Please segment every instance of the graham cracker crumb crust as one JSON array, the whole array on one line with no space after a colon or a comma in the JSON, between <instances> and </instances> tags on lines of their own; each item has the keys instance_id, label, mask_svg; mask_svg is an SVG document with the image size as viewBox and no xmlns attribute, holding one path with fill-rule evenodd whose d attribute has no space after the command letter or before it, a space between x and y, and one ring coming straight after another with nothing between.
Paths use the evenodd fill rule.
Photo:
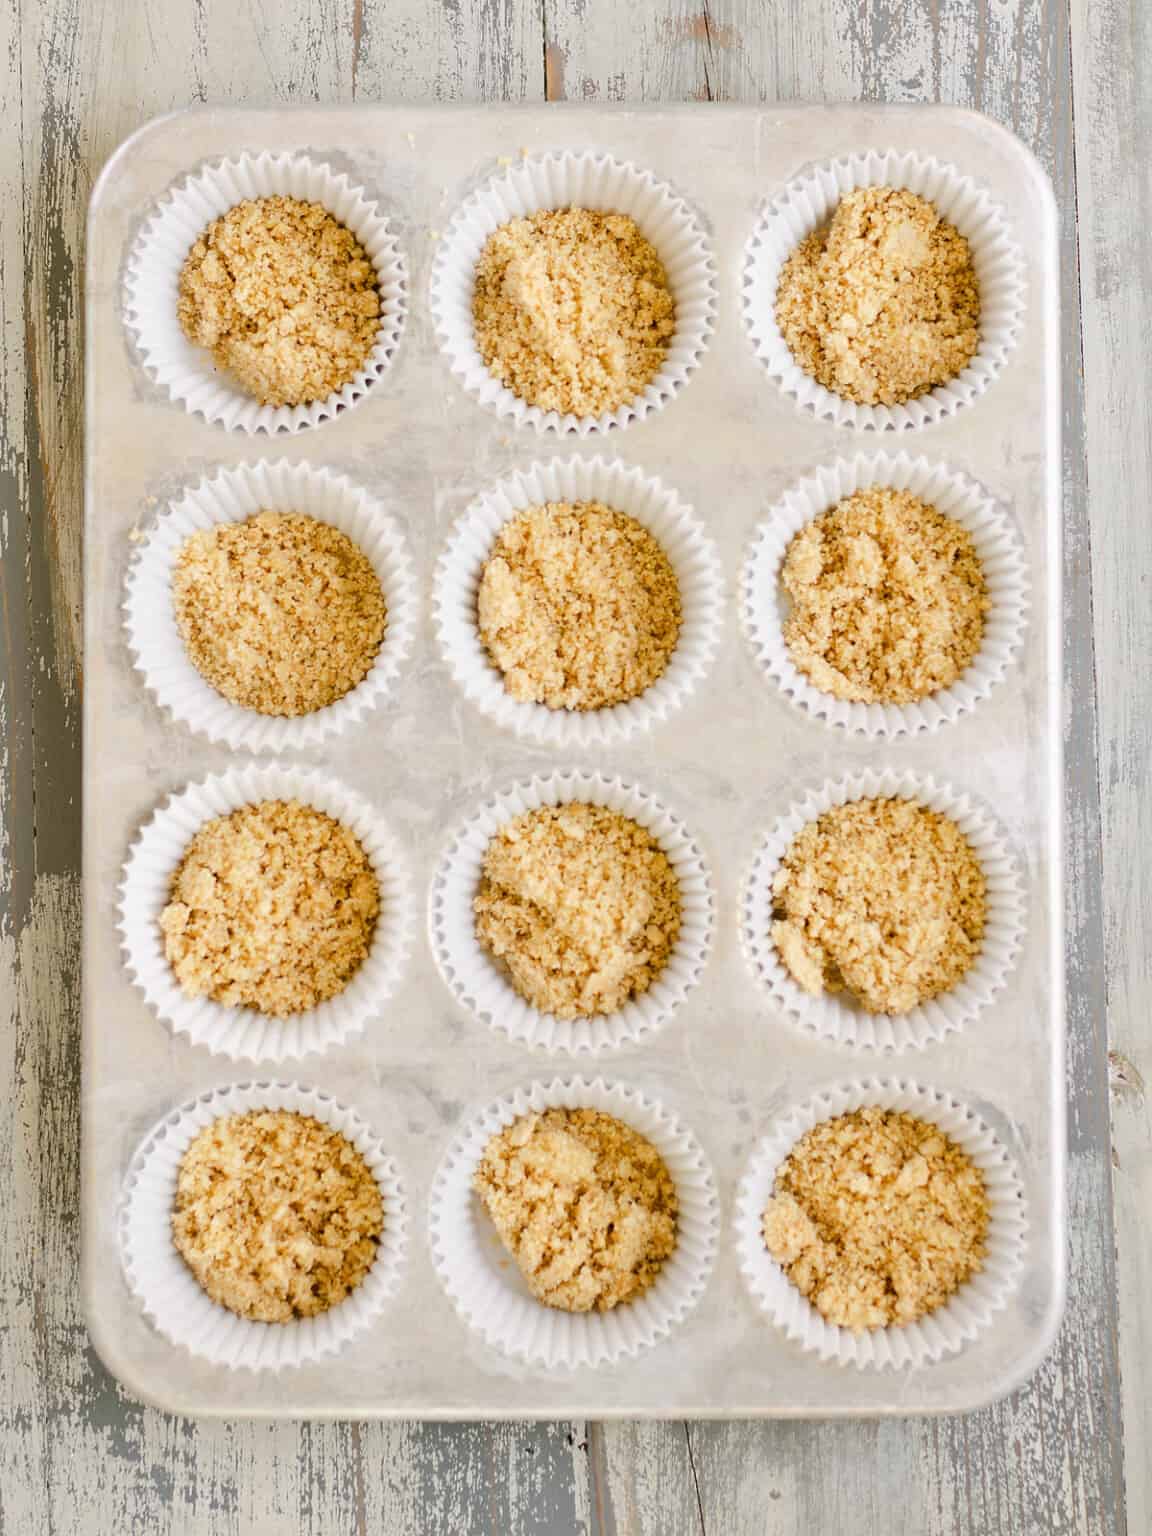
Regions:
<instances>
[{"instance_id":1,"label":"graham cracker crumb crust","mask_svg":"<svg viewBox=\"0 0 1152 1536\"><path fill-rule=\"evenodd\" d=\"M380 303L377 273L357 237L320 204L277 195L242 201L208 226L190 250L179 278L178 317L187 340L210 350L218 367L230 371L245 390L265 406L297 405L327 398L352 380L369 358L379 329Z\"/></svg>"},{"instance_id":2,"label":"graham cracker crumb crust","mask_svg":"<svg viewBox=\"0 0 1152 1536\"><path fill-rule=\"evenodd\" d=\"M479 630L493 664L503 673L506 692L519 701L543 704L552 709L589 710L610 707L639 696L661 676L677 643L681 620L681 597L676 575L658 540L636 519L597 502L547 503L518 513L501 528L483 569L476 602Z\"/></svg>"},{"instance_id":3,"label":"graham cracker crumb crust","mask_svg":"<svg viewBox=\"0 0 1152 1536\"><path fill-rule=\"evenodd\" d=\"M807 236L782 266L776 298L776 322L798 366L832 392L860 404L900 405L954 379L974 357L980 342L980 294L968 241L930 202L905 189L866 186L844 194L826 225Z\"/></svg>"},{"instance_id":4,"label":"graham cracker crumb crust","mask_svg":"<svg viewBox=\"0 0 1152 1536\"><path fill-rule=\"evenodd\" d=\"M795 1286L829 1322L854 1331L912 1323L938 1309L984 1266L990 1207L983 1175L965 1151L936 1125L900 1111L866 1107L822 1122L801 1137L777 1172L774 1191L762 1217L765 1245Z\"/></svg>"},{"instance_id":5,"label":"graham cracker crumb crust","mask_svg":"<svg viewBox=\"0 0 1152 1536\"><path fill-rule=\"evenodd\" d=\"M192 663L211 686L236 705L270 716L297 717L331 705L357 686L370 671L386 632L386 605L378 577L369 559L343 531L309 516L263 510L241 522L220 524L193 534L181 546L173 572L172 591L176 623Z\"/></svg>"},{"instance_id":6,"label":"graham cracker crumb crust","mask_svg":"<svg viewBox=\"0 0 1152 1536\"><path fill-rule=\"evenodd\" d=\"M341 1133L310 1116L287 1110L262 1110L220 1117L199 1131L180 1160L172 1219L173 1242L185 1263L211 1300L244 1318L267 1323L283 1323L320 1314L338 1304L361 1284L375 1260L385 1218L380 1188L357 1148Z\"/></svg>"},{"instance_id":7,"label":"graham cracker crumb crust","mask_svg":"<svg viewBox=\"0 0 1152 1536\"><path fill-rule=\"evenodd\" d=\"M508 1252L513 1256L533 1295L547 1306L571 1312L606 1311L641 1294L651 1286L677 1243L678 1201L675 1186L662 1157L645 1137L617 1118L594 1109L553 1108L524 1115L489 1140L472 1182Z\"/></svg>"},{"instance_id":8,"label":"graham cracker crumb crust","mask_svg":"<svg viewBox=\"0 0 1152 1536\"><path fill-rule=\"evenodd\" d=\"M167 959L186 997L206 996L223 1005L285 1016L308 1010L344 991L368 954L380 910L378 882L356 834L332 817L297 801L268 800L251 804L204 823L191 840L173 879L170 898L159 919Z\"/></svg>"},{"instance_id":9,"label":"graham cracker crumb crust","mask_svg":"<svg viewBox=\"0 0 1152 1536\"><path fill-rule=\"evenodd\" d=\"M675 327L675 304L661 259L632 217L569 206L510 220L489 237L476 266L473 311L477 349L492 376L531 406L584 417L611 412L635 399L661 370Z\"/></svg>"},{"instance_id":10,"label":"graham cracker crumb crust","mask_svg":"<svg viewBox=\"0 0 1152 1536\"><path fill-rule=\"evenodd\" d=\"M850 495L797 531L787 549L780 578L792 605L783 627L784 639L795 664L818 689L842 700L903 704L917 701L954 684L979 653L990 603L982 566L970 534L961 524L908 492L880 485Z\"/></svg>"},{"instance_id":11,"label":"graham cracker crumb crust","mask_svg":"<svg viewBox=\"0 0 1152 1536\"><path fill-rule=\"evenodd\" d=\"M912 800L894 797L857 800L828 810L799 830L774 876L772 937L783 963L800 987L811 994L846 991L869 1013L901 1015L954 986L970 968L980 950L986 915L986 881L978 858L954 820Z\"/></svg>"},{"instance_id":12,"label":"graham cracker crumb crust","mask_svg":"<svg viewBox=\"0 0 1152 1536\"><path fill-rule=\"evenodd\" d=\"M677 941L681 922L679 881L665 853L648 830L618 812L585 802L536 809L513 818L492 837L483 859L482 876L474 902L477 939L499 965L516 991L535 1007L564 1019L615 1012L632 997L645 992L662 971Z\"/></svg>"}]
</instances>

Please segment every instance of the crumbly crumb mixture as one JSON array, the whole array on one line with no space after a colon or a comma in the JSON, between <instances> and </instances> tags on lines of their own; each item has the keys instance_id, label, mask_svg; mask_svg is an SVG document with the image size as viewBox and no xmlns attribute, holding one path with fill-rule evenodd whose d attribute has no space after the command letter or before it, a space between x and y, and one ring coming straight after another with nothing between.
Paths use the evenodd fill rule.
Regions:
<instances>
[{"instance_id":1,"label":"crumbly crumb mixture","mask_svg":"<svg viewBox=\"0 0 1152 1536\"><path fill-rule=\"evenodd\" d=\"M364 365L373 348L379 326L380 302L376 270L356 236L319 204L281 195L243 201L209 225L188 253L179 281L178 316L187 340L210 350L218 367L229 370L246 390L266 406L298 405L325 398L345 386Z\"/></svg>"},{"instance_id":2,"label":"crumbly crumb mixture","mask_svg":"<svg viewBox=\"0 0 1152 1536\"><path fill-rule=\"evenodd\" d=\"M960 1146L935 1125L906 1113L869 1107L816 1124L797 1143L777 1173L774 1191L762 1218L765 1244L792 1282L828 1322L854 1331L912 1323L937 1309L983 1267L990 1210L983 1175Z\"/></svg>"},{"instance_id":3,"label":"crumbly crumb mixture","mask_svg":"<svg viewBox=\"0 0 1152 1536\"><path fill-rule=\"evenodd\" d=\"M344 1300L371 1270L384 1224L380 1188L357 1148L339 1132L310 1116L288 1110L264 1110L224 1116L205 1126L191 1142L180 1163L172 1222L174 1244L189 1269L212 1300L243 1317L267 1323L281 1323L322 1313Z\"/></svg>"},{"instance_id":4,"label":"crumbly crumb mixture","mask_svg":"<svg viewBox=\"0 0 1152 1536\"><path fill-rule=\"evenodd\" d=\"M986 881L978 858L954 820L909 799L894 798L861 799L830 809L800 829L782 861L773 882L774 911L772 936L783 963L801 987L811 994L847 990L869 1013L902 1014L957 984L979 953L985 923Z\"/></svg>"},{"instance_id":5,"label":"crumbly crumb mixture","mask_svg":"<svg viewBox=\"0 0 1152 1536\"><path fill-rule=\"evenodd\" d=\"M172 591L176 623L190 658L202 676L230 702L266 715L296 717L329 706L359 684L370 670L383 640L386 624L385 600L373 565L344 532L311 516L262 511L241 522L220 524L191 535L180 549L173 572Z\"/></svg>"},{"instance_id":6,"label":"crumbly crumb mixture","mask_svg":"<svg viewBox=\"0 0 1152 1536\"><path fill-rule=\"evenodd\" d=\"M476 344L490 374L531 406L590 417L618 409L638 396L659 372L675 329L675 303L658 253L629 216L569 207L511 220L490 235L477 264L473 304Z\"/></svg>"},{"instance_id":7,"label":"crumbly crumb mixture","mask_svg":"<svg viewBox=\"0 0 1152 1536\"><path fill-rule=\"evenodd\" d=\"M776 301L777 324L798 365L826 388L859 404L899 405L955 378L968 365L980 342L980 291L967 239L929 202L905 189L869 186L844 194L827 225L806 237L782 266Z\"/></svg>"},{"instance_id":8,"label":"crumbly crumb mixture","mask_svg":"<svg viewBox=\"0 0 1152 1536\"><path fill-rule=\"evenodd\" d=\"M648 988L663 968L677 940L680 927L679 881L666 855L649 831L619 812L578 802L533 810L513 818L492 837L484 856L482 877L474 904L478 940L504 969L513 987L533 1006L562 1018L611 1013Z\"/></svg>"},{"instance_id":9,"label":"crumbly crumb mixture","mask_svg":"<svg viewBox=\"0 0 1152 1536\"><path fill-rule=\"evenodd\" d=\"M169 901L159 916L165 952L183 992L190 997L206 996L226 1006L249 1008L277 1017L308 1010L343 991L367 956L380 909L378 881L355 833L327 814L296 801L271 800L254 803L205 823L191 840L174 877Z\"/></svg>"},{"instance_id":10,"label":"crumbly crumb mixture","mask_svg":"<svg viewBox=\"0 0 1152 1536\"><path fill-rule=\"evenodd\" d=\"M661 1156L647 1139L617 1118L593 1109L552 1108L523 1116L490 1139L474 1176L474 1185L507 1250L512 1254L533 1295L546 1305L571 1312L606 1311L643 1293L655 1280L677 1241L678 1202L674 1183Z\"/></svg>"},{"instance_id":11,"label":"crumbly crumb mixture","mask_svg":"<svg viewBox=\"0 0 1152 1536\"><path fill-rule=\"evenodd\" d=\"M875 487L852 494L799 530L788 546L780 578L792 604L784 625L784 638L796 666L821 690L843 700L905 704L953 685L979 652L989 603L982 566L969 533L962 525L910 493L890 487Z\"/></svg>"},{"instance_id":12,"label":"crumbly crumb mixture","mask_svg":"<svg viewBox=\"0 0 1152 1536\"><path fill-rule=\"evenodd\" d=\"M521 512L501 528L483 570L478 593L478 626L491 660L504 675L506 691L518 701L540 703L554 709L592 710L621 703L642 694L663 672L676 645L681 621L680 593L675 572L657 539L636 519L596 502L550 503Z\"/></svg>"}]
</instances>

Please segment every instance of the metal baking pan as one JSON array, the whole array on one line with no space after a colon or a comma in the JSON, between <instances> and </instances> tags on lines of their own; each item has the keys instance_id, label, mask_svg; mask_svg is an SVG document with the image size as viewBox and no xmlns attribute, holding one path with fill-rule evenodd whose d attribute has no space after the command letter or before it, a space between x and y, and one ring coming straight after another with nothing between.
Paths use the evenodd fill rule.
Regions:
<instances>
[{"instance_id":1,"label":"metal baking pan","mask_svg":"<svg viewBox=\"0 0 1152 1536\"><path fill-rule=\"evenodd\" d=\"M1056 225L1051 190L1034 160L1006 131L953 108L838 107L462 108L361 107L191 111L151 122L116 151L92 194L88 241L84 755L83 1282L87 1322L100 1356L133 1394L179 1413L228 1416L439 1419L898 1415L969 1410L1020 1384L1052 1343L1063 1299L1064 1135L1059 677L1060 477ZM677 808L701 844L716 888L716 942L700 983L666 1025L630 1047L575 1059L532 1051L477 1021L443 983L423 920L402 985L382 1018L351 1044L272 1069L195 1049L153 1017L125 970L117 929L117 888L131 841L161 799L236 757L169 722L143 687L126 647L122 610L126 573L141 531L176 492L212 469L264 457L334 466L377 494L403 528L414 556L421 608L415 643L398 689L351 734L297 757L338 776L385 811L408 853L422 914L450 824L514 780L565 766L618 771ZM911 1372L845 1369L800 1351L758 1309L737 1268L731 1229L733 1193L757 1141L782 1109L829 1083L878 1073L947 1089L983 1114L1015 1161L1028 1202L1027 1260L1010 1305L959 1355ZM496 1354L456 1314L433 1269L427 1233L427 1190L455 1130L490 1101L522 1084L574 1070L641 1088L676 1112L699 1138L715 1173L723 1215L717 1262L699 1305L668 1337L638 1357L595 1370L553 1375ZM723 641L706 684L668 721L640 739L570 755L515 739L461 697L437 648L429 595L435 559L470 498L505 474L556 454L613 456L658 475L695 509L720 548L728 597ZM133 1151L159 1118L204 1090L250 1079L293 1080L328 1091L383 1131L408 1185L412 1234L401 1286L378 1323L341 1357L277 1375L210 1366L164 1341L134 1302L119 1264L115 1229L122 1184ZM976 478L1011 511L1027 551L1032 608L1021 655L993 694L962 720L930 734L874 741L848 735L796 710L757 669L737 614L740 571L754 528L789 484L837 457L875 448L924 454ZM602 149L665 178L696 212L711 239L719 286L716 324L700 369L667 408L603 437L557 438L512 425L476 403L449 373L429 316L428 285L438 237L468 193L522 151ZM824 1041L793 1026L753 981L738 935L741 892L757 842L799 787L862 768L909 768L979 793L1009 832L1026 884L1026 937L1006 986L975 1020L922 1049L880 1055ZM1023 331L999 378L974 404L929 427L876 438L806 414L772 382L753 352L739 304L745 248L762 204L808 164L867 148L921 151L957 166L1003 205L1027 265ZM141 367L124 324L125 260L142 223L169 187L206 159L259 148L306 151L360 181L392 219L409 268L409 313L394 365L358 406L311 430L274 438L225 431L175 405Z\"/></svg>"}]
</instances>

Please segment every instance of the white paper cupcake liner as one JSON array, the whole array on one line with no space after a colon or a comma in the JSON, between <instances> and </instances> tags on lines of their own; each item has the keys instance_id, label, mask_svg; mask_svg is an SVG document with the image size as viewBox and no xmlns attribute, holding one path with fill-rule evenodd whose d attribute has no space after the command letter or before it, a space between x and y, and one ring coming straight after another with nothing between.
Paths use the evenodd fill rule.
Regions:
<instances>
[{"instance_id":1,"label":"white paper cupcake liner","mask_svg":"<svg viewBox=\"0 0 1152 1536\"><path fill-rule=\"evenodd\" d=\"M1006 1305L1015 1288L1023 1262L1027 1224L1023 1188L1011 1158L984 1120L948 1093L905 1080L873 1078L834 1085L781 1115L755 1150L737 1191L734 1209L734 1235L740 1268L755 1300L789 1338L824 1361L861 1368L896 1369L928 1365L960 1350ZM854 1332L827 1321L800 1292L767 1250L763 1234L763 1213L774 1190L776 1173L800 1137L818 1123L872 1105L905 1112L938 1126L956 1142L983 1173L990 1208L986 1255L982 1270L965 1283L946 1304L917 1322Z\"/></svg>"},{"instance_id":2,"label":"white paper cupcake liner","mask_svg":"<svg viewBox=\"0 0 1152 1536\"><path fill-rule=\"evenodd\" d=\"M389 366L397 347L407 305L405 264L399 246L381 209L344 175L304 155L262 152L206 164L169 192L141 232L129 260L126 282L126 319L145 368L175 401L212 422L247 433L291 433L316 425L357 403ZM210 352L187 341L177 314L179 276L191 247L213 221L244 200L280 195L320 204L357 236L378 275L381 309L378 335L364 366L340 390L322 400L294 406L263 406L214 364Z\"/></svg>"},{"instance_id":3,"label":"white paper cupcake liner","mask_svg":"<svg viewBox=\"0 0 1152 1536\"><path fill-rule=\"evenodd\" d=\"M711 946L714 906L712 882L699 849L682 822L647 791L620 778L573 770L558 772L517 783L482 806L454 833L432 883L430 920L434 949L442 974L457 1001L513 1041L554 1052L583 1053L615 1048L644 1038L666 1022L698 981ZM591 803L617 811L649 830L668 858L680 882L681 932L663 969L647 990L613 1013L565 1020L537 1009L520 996L477 940L473 904L488 843L500 828L522 812L576 801Z\"/></svg>"},{"instance_id":4,"label":"white paper cupcake liner","mask_svg":"<svg viewBox=\"0 0 1152 1536\"><path fill-rule=\"evenodd\" d=\"M253 764L206 777L172 796L156 810L131 846L120 888L119 926L127 968L151 1007L175 1034L235 1060L282 1062L339 1045L362 1033L368 1021L377 1017L399 983L407 961L413 930L413 900L407 860L395 835L369 802L334 778L317 771L286 766ZM331 816L356 833L379 881L380 913L367 957L344 991L307 1011L280 1018L248 1008L226 1007L205 997L191 998L183 993L165 955L159 915L169 900L172 880L192 837L205 822L257 801L295 799Z\"/></svg>"},{"instance_id":5,"label":"white paper cupcake liner","mask_svg":"<svg viewBox=\"0 0 1152 1536\"><path fill-rule=\"evenodd\" d=\"M605 1366L635 1355L664 1338L696 1305L710 1276L718 1241L719 1205L712 1172L694 1135L659 1103L636 1088L577 1077L534 1083L497 1100L467 1125L453 1141L435 1177L430 1196L430 1241L436 1270L459 1315L495 1349L548 1370ZM676 1246L653 1285L641 1295L606 1312L567 1313L535 1300L471 1188L475 1169L491 1137L524 1114L552 1107L592 1108L614 1116L644 1135L661 1155L676 1186L680 1210Z\"/></svg>"},{"instance_id":6,"label":"white paper cupcake liner","mask_svg":"<svg viewBox=\"0 0 1152 1536\"><path fill-rule=\"evenodd\" d=\"M1024 305L1024 262L1001 209L973 180L934 158L893 151L855 153L809 169L790 182L766 208L746 251L744 274L744 312L754 349L773 379L803 408L843 426L879 430L921 427L944 418L977 398L999 373L1021 330ZM825 388L798 366L776 323L776 297L781 268L797 245L830 218L842 196L854 189L879 185L907 189L927 200L968 240L980 291L980 346L966 368L955 379L899 406L859 405Z\"/></svg>"},{"instance_id":7,"label":"white paper cupcake liner","mask_svg":"<svg viewBox=\"0 0 1152 1536\"><path fill-rule=\"evenodd\" d=\"M133 1158L125 1178L118 1217L121 1258L129 1287L157 1331L168 1341L204 1359L229 1368L276 1371L305 1364L337 1353L378 1318L399 1284L407 1247L407 1203L398 1167L371 1129L355 1112L318 1090L288 1083L248 1082L208 1092L168 1114L149 1134ZM194 1136L219 1117L280 1108L310 1116L340 1131L362 1154L382 1193L384 1224L373 1265L360 1285L340 1304L316 1316L281 1324L247 1320L211 1300L183 1261L173 1242L171 1223L180 1163Z\"/></svg>"},{"instance_id":8,"label":"white paper cupcake liner","mask_svg":"<svg viewBox=\"0 0 1152 1536\"><path fill-rule=\"evenodd\" d=\"M815 786L788 807L759 848L742 898L741 931L745 951L754 973L771 998L790 1019L815 1036L847 1045L895 1052L926 1046L971 1021L1004 986L1022 943L1025 907L1019 868L1004 832L973 796L913 772L867 770ZM986 881L986 921L981 947L969 970L951 989L901 1015L871 1014L844 994L806 994L784 966L772 936L773 910L772 882L781 861L801 828L834 806L866 798L905 798L952 818L979 859Z\"/></svg>"},{"instance_id":9,"label":"white paper cupcake liner","mask_svg":"<svg viewBox=\"0 0 1152 1536\"><path fill-rule=\"evenodd\" d=\"M359 723L392 689L411 650L417 615L417 596L412 564L402 533L378 501L346 478L327 469L279 461L237 465L198 482L162 512L129 572L124 608L128 642L138 672L163 709L196 732L238 750L279 753L308 748ZM181 549L191 534L218 525L243 521L261 510L307 515L335 527L347 535L368 558L380 582L387 608L386 634L371 669L357 686L329 706L300 717L270 717L228 701L202 676L190 660L176 623L172 597L173 572Z\"/></svg>"},{"instance_id":10,"label":"white paper cupcake liner","mask_svg":"<svg viewBox=\"0 0 1152 1536\"><path fill-rule=\"evenodd\" d=\"M790 487L757 529L742 576L742 605L745 624L758 664L792 702L814 716L853 733L874 738L932 731L961 717L989 695L1007 671L1021 645L1028 607L1029 582L1023 546L1012 522L983 487L963 474L902 452L839 459ZM803 526L855 492L878 485L908 491L955 520L969 532L983 569L990 601L980 651L955 683L920 701L904 705L839 700L815 686L797 667L783 637L783 624L791 602L779 582L790 540Z\"/></svg>"},{"instance_id":11,"label":"white paper cupcake liner","mask_svg":"<svg viewBox=\"0 0 1152 1536\"><path fill-rule=\"evenodd\" d=\"M474 398L519 425L581 435L623 427L665 405L684 385L702 357L712 329L716 300L715 268L705 235L693 211L668 185L638 167L603 154L562 152L524 159L474 192L456 213L441 242L432 275L431 304L437 334L451 368ZM591 418L530 406L491 376L476 346L472 310L476 263L491 233L512 219L570 206L630 216L656 250L664 266L676 304L676 330L662 368L639 396L615 410Z\"/></svg>"},{"instance_id":12,"label":"white paper cupcake liner","mask_svg":"<svg viewBox=\"0 0 1152 1536\"><path fill-rule=\"evenodd\" d=\"M713 661L724 622L723 577L717 549L687 505L658 479L630 466L598 458L550 461L511 475L477 499L457 524L435 570L433 601L440 647L456 681L466 695L486 716L525 739L574 750L627 740L667 719L693 691ZM639 521L657 538L675 570L682 604L682 624L677 644L664 672L642 695L618 705L582 712L517 701L505 689L503 675L488 657L477 623L477 597L484 566L501 527L521 511L550 502L573 502L596 500Z\"/></svg>"}]
</instances>

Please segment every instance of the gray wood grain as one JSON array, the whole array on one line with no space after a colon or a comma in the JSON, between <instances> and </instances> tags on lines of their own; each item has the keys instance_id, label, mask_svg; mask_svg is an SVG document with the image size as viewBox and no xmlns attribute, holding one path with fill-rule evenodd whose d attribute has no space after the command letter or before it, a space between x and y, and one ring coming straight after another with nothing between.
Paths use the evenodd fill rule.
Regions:
<instances>
[{"instance_id":1,"label":"gray wood grain","mask_svg":"<svg viewBox=\"0 0 1152 1536\"><path fill-rule=\"evenodd\" d=\"M1125 956L1123 938L1147 889L1134 886L1132 849L1146 846L1147 724L1116 686L1094 691L1094 636L1104 679L1144 680L1148 618L1131 571L1147 556L1147 406L1130 392L1151 273L1139 283L1134 251L1147 224L1148 22L1137 0L1076 0L1072 8L1039 0L797 0L615 5L609 0L284 0L143 0L9 0L0 19L0 155L0 547L2 551L0 937L0 1530L26 1536L84 1533L446 1532L811 1533L1114 1533L1124 1528L1106 1066L1106 1007L1117 1010L1119 1073L1147 1071L1147 959ZM96 170L121 136L150 115L191 101L542 98L876 99L958 101L992 113L1032 144L1053 176L1062 207L1065 257L1066 607L1071 1278L1069 1312L1058 1350L1033 1383L1008 1403L961 1421L872 1425L230 1426L180 1421L128 1402L89 1351L76 1301L79 568L82 351L79 284L85 199ZM1147 1205L1149 1127L1142 1097L1121 1093L1119 1197L1132 1236ZM1136 1446L1132 1530L1148 1529L1147 1411L1138 1377L1126 1398ZM1123 1247L1130 1348L1148 1345L1147 1254ZM1097 495L1090 521L1084 455L1086 408ZM1087 297L1082 344L1077 277ZM1103 852L1099 784L1107 786Z\"/></svg>"}]
</instances>

